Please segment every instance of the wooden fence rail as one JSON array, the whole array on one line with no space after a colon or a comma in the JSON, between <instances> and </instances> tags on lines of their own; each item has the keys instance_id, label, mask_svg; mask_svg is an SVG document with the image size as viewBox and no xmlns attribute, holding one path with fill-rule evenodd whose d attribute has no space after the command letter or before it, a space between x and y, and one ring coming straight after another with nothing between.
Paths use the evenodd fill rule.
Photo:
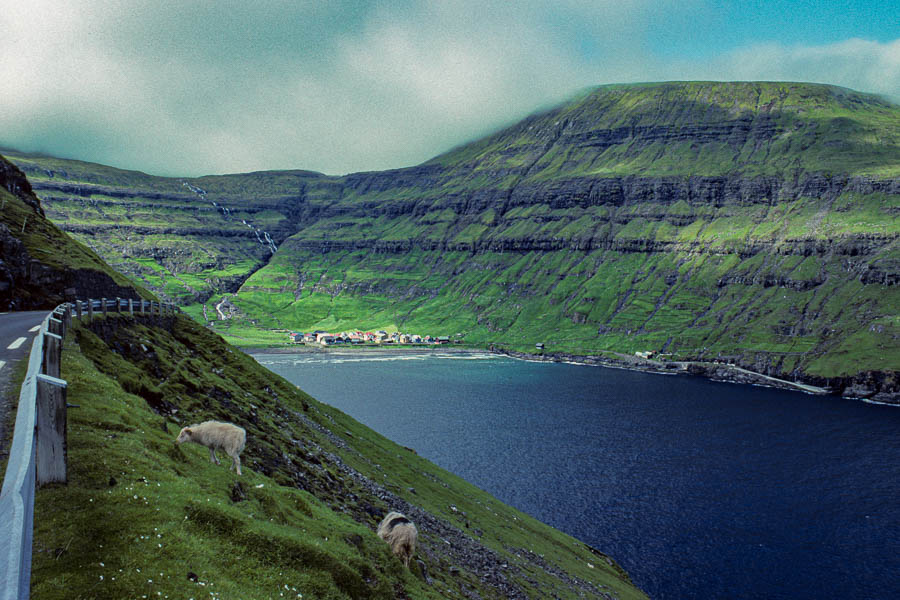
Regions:
<instances>
[{"instance_id":1,"label":"wooden fence rail","mask_svg":"<svg viewBox=\"0 0 900 600\"><path fill-rule=\"evenodd\" d=\"M0 495L0 600L25 600L29 599L33 532L34 499L36 487L50 483L66 483L67 448L66 439L67 424L66 381L61 379L60 366L63 339L73 318L92 320L99 313L105 315L111 310L118 313L126 311L134 315L172 315L179 311L174 305L142 300L101 298L62 304L45 317L31 347L26 375L21 387L8 463Z\"/></svg>"}]
</instances>

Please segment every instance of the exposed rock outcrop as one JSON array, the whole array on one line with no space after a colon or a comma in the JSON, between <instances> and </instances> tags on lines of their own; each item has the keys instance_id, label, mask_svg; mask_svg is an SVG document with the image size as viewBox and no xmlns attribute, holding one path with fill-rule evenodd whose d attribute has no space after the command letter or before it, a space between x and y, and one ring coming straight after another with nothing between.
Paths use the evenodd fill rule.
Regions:
<instances>
[{"instance_id":1,"label":"exposed rock outcrop","mask_svg":"<svg viewBox=\"0 0 900 600\"><path fill-rule=\"evenodd\" d=\"M37 197L33 192L31 184L23 172L17 167L0 156L0 185L12 194L33 208L39 215L44 216L43 210Z\"/></svg>"}]
</instances>

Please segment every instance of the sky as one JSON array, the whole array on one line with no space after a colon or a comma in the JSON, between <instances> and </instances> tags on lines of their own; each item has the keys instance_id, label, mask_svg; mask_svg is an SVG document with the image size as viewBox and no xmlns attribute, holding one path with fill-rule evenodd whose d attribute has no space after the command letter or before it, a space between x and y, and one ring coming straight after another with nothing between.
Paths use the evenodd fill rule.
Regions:
<instances>
[{"instance_id":1,"label":"sky","mask_svg":"<svg viewBox=\"0 0 900 600\"><path fill-rule=\"evenodd\" d=\"M414 165L561 101L588 87L611 83L683 80L774 80L830 83L882 95L900 104L900 3L887 0L806 1L606 0L449 0L380 2L354 1L73 0L0 0L0 146L96 162L160 175L183 176L276 169L309 169L333 175Z\"/></svg>"}]
</instances>

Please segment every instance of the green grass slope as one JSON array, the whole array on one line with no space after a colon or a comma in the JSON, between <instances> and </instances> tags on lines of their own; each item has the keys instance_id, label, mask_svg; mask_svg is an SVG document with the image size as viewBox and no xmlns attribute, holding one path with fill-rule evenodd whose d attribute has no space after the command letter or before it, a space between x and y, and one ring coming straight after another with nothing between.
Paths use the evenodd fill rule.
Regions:
<instances>
[{"instance_id":1,"label":"green grass slope","mask_svg":"<svg viewBox=\"0 0 900 600\"><path fill-rule=\"evenodd\" d=\"M32 589L34 598L355 598L645 598L612 561L595 550L511 508L292 386L190 319L182 316L139 321L124 315L110 315L72 329L66 339L62 370L69 383L68 401L80 405L68 411L69 485L40 489L37 494ZM211 418L236 422L247 429L248 441L242 456L244 473L241 477L210 463L205 449L195 445L173 445L180 426ZM373 531L388 509L400 509L416 522L421 536L413 567L408 572Z\"/></svg>"}]
</instances>

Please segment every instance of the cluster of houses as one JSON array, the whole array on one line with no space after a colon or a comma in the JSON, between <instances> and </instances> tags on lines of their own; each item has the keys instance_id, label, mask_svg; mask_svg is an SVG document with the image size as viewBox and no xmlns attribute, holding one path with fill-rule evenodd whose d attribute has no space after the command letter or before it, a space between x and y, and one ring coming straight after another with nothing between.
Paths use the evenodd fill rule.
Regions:
<instances>
[{"instance_id":1,"label":"cluster of houses","mask_svg":"<svg viewBox=\"0 0 900 600\"><path fill-rule=\"evenodd\" d=\"M355 331L336 333L319 331L308 333L291 332L289 336L292 343L317 344L325 346L339 344L450 344L450 336L440 336L434 337L429 335L423 336L412 334L396 332L390 334L384 331L369 332Z\"/></svg>"}]
</instances>

